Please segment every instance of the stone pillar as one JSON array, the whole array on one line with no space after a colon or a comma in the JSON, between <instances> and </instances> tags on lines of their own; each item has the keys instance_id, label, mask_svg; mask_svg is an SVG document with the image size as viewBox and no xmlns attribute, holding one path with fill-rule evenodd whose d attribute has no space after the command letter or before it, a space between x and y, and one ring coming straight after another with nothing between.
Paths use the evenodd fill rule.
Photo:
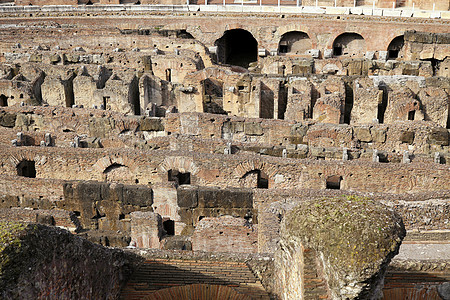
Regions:
<instances>
[{"instance_id":1,"label":"stone pillar","mask_svg":"<svg viewBox=\"0 0 450 300\"><path fill-rule=\"evenodd\" d=\"M160 215L156 213L152 212L143 212L138 211L130 213L131 225L131 235L132 243L134 242L137 248L160 248L160 240L163 232L162 219Z\"/></svg>"}]
</instances>

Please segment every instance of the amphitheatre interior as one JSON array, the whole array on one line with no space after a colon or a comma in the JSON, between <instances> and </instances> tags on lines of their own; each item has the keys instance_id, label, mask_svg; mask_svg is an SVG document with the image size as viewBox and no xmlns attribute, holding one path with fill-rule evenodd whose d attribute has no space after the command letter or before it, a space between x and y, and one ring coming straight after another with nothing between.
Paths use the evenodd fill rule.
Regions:
<instances>
[{"instance_id":1,"label":"amphitheatre interior","mask_svg":"<svg viewBox=\"0 0 450 300\"><path fill-rule=\"evenodd\" d=\"M432 299L450 299L450 16L448 0L302 1L208 0L204 1L50 0L1 0L0 5L0 231L0 299Z\"/></svg>"}]
</instances>

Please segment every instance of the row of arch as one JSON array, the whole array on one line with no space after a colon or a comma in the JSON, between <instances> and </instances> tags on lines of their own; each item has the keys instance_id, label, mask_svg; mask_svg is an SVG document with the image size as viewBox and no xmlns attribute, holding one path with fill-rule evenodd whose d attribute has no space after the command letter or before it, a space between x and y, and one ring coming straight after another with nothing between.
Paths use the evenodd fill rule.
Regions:
<instances>
[{"instance_id":1,"label":"row of arch","mask_svg":"<svg viewBox=\"0 0 450 300\"><path fill-rule=\"evenodd\" d=\"M222 37L215 41L215 45L217 48L217 62L233 65L241 66L246 68L253 62L257 61L258 55L258 42L249 31L242 29L232 29L226 31ZM363 36L358 33L352 32L346 32L337 36L334 40L332 46L333 56L362 56L366 51L366 42ZM313 48L313 43L307 32L297 31L289 31L282 35L278 45L278 53L282 55L291 54L296 55L300 55ZM387 49L389 58L393 59L398 58L404 43L404 37L401 35L394 38L390 43Z\"/></svg>"}]
</instances>

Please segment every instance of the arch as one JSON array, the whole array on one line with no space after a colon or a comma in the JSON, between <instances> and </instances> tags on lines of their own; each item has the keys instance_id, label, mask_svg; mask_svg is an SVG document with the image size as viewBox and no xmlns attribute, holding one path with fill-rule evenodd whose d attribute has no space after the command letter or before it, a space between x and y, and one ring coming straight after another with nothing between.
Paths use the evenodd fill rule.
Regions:
<instances>
[{"instance_id":1,"label":"arch","mask_svg":"<svg viewBox=\"0 0 450 300\"><path fill-rule=\"evenodd\" d=\"M190 173L191 175L195 175L199 172L198 168L190 157L166 157L159 167L160 171L164 173L168 173L171 170L175 170L181 173Z\"/></svg>"},{"instance_id":2,"label":"arch","mask_svg":"<svg viewBox=\"0 0 450 300\"><path fill-rule=\"evenodd\" d=\"M255 188L253 187L264 189L268 189L269 185L269 179L266 173L258 169L256 169L248 172L244 174L240 180L242 186L250 188Z\"/></svg>"},{"instance_id":3,"label":"arch","mask_svg":"<svg viewBox=\"0 0 450 300\"><path fill-rule=\"evenodd\" d=\"M351 56L361 57L365 54L366 50L366 44L364 38L360 34L352 32L353 33L346 32L336 37L333 43L333 56L342 56L353 57Z\"/></svg>"},{"instance_id":4,"label":"arch","mask_svg":"<svg viewBox=\"0 0 450 300\"><path fill-rule=\"evenodd\" d=\"M242 29L233 29L225 31L222 37L215 41L215 45L218 47L217 52L217 59L219 63L221 63L239 66L246 68L248 68L250 63L254 62L258 60L258 44L256 40L250 32L246 30Z\"/></svg>"},{"instance_id":5,"label":"arch","mask_svg":"<svg viewBox=\"0 0 450 300\"><path fill-rule=\"evenodd\" d=\"M134 161L134 160L131 159L127 157L115 156L105 156L97 161L93 166L93 169L102 174L103 176L109 172L113 171L115 169L119 166L120 167L121 166L129 168L130 173L132 174L136 174L137 167Z\"/></svg>"},{"instance_id":6,"label":"arch","mask_svg":"<svg viewBox=\"0 0 450 300\"><path fill-rule=\"evenodd\" d=\"M104 180L108 182L116 182L128 184L133 184L135 183L133 179L134 177L132 173L128 167L122 164L114 163L113 163L104 170Z\"/></svg>"},{"instance_id":7,"label":"arch","mask_svg":"<svg viewBox=\"0 0 450 300\"><path fill-rule=\"evenodd\" d=\"M18 177L19 176L20 176L32 178L36 178L36 174L35 161L33 160L23 160L19 162L16 167Z\"/></svg>"},{"instance_id":8,"label":"arch","mask_svg":"<svg viewBox=\"0 0 450 300\"><path fill-rule=\"evenodd\" d=\"M402 58L403 56L403 52L404 40L404 36L402 35L394 38L390 43L387 49L388 53L388 59L393 59Z\"/></svg>"},{"instance_id":9,"label":"arch","mask_svg":"<svg viewBox=\"0 0 450 300\"><path fill-rule=\"evenodd\" d=\"M187 300L194 299L200 299L200 294L202 299L209 300L218 299L231 300L229 299L244 300L248 300L253 299L249 296L244 294L239 293L234 289L225 285L194 284L190 285L178 286L159 290L154 292L149 295L144 296L144 300L169 299Z\"/></svg>"},{"instance_id":10,"label":"arch","mask_svg":"<svg viewBox=\"0 0 450 300\"><path fill-rule=\"evenodd\" d=\"M278 47L278 53L283 54L291 54L300 55L305 54L306 51L312 49L312 43L307 33L299 31L290 31L283 34L280 40Z\"/></svg>"}]
</instances>

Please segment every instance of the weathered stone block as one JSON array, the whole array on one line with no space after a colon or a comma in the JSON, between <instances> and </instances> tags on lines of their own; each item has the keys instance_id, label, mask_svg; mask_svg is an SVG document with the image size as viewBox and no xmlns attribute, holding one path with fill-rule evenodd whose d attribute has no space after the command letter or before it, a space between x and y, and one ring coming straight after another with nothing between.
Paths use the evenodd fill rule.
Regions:
<instances>
[{"instance_id":1,"label":"weathered stone block","mask_svg":"<svg viewBox=\"0 0 450 300\"><path fill-rule=\"evenodd\" d=\"M371 128L371 133L373 142L384 143L386 139L386 129L384 128Z\"/></svg>"},{"instance_id":2,"label":"weathered stone block","mask_svg":"<svg viewBox=\"0 0 450 300\"><path fill-rule=\"evenodd\" d=\"M16 120L16 114L5 112L1 112L0 115L0 126L12 128L15 126Z\"/></svg>"},{"instance_id":3,"label":"weathered stone block","mask_svg":"<svg viewBox=\"0 0 450 300\"><path fill-rule=\"evenodd\" d=\"M113 129L114 129L115 125L114 119L110 118L93 118L89 120L89 135L95 137L105 137L109 135Z\"/></svg>"},{"instance_id":4,"label":"weathered stone block","mask_svg":"<svg viewBox=\"0 0 450 300\"><path fill-rule=\"evenodd\" d=\"M184 207L193 208L198 206L198 189L197 187L185 186L179 186L177 189L177 203L179 207Z\"/></svg>"},{"instance_id":5,"label":"weathered stone block","mask_svg":"<svg viewBox=\"0 0 450 300\"><path fill-rule=\"evenodd\" d=\"M263 135L263 130L261 124L259 123L249 122L251 123L245 123L244 126L244 133L247 135L254 135L258 136Z\"/></svg>"},{"instance_id":6,"label":"weathered stone block","mask_svg":"<svg viewBox=\"0 0 450 300\"><path fill-rule=\"evenodd\" d=\"M439 145L444 146L448 146L449 144L449 134L447 129L443 128L433 128L428 136L428 143L431 144Z\"/></svg>"},{"instance_id":7,"label":"weathered stone block","mask_svg":"<svg viewBox=\"0 0 450 300\"><path fill-rule=\"evenodd\" d=\"M399 138L402 143L412 144L414 140L415 134L414 132L410 131L403 131L400 136L400 138Z\"/></svg>"},{"instance_id":8,"label":"weathered stone block","mask_svg":"<svg viewBox=\"0 0 450 300\"><path fill-rule=\"evenodd\" d=\"M142 118L140 121L140 130L143 131L164 131L164 127L162 123L161 119L149 118Z\"/></svg>"},{"instance_id":9,"label":"weathered stone block","mask_svg":"<svg viewBox=\"0 0 450 300\"><path fill-rule=\"evenodd\" d=\"M355 127L354 130L357 139L363 142L371 142L372 140L371 132L369 127Z\"/></svg>"}]
</instances>

